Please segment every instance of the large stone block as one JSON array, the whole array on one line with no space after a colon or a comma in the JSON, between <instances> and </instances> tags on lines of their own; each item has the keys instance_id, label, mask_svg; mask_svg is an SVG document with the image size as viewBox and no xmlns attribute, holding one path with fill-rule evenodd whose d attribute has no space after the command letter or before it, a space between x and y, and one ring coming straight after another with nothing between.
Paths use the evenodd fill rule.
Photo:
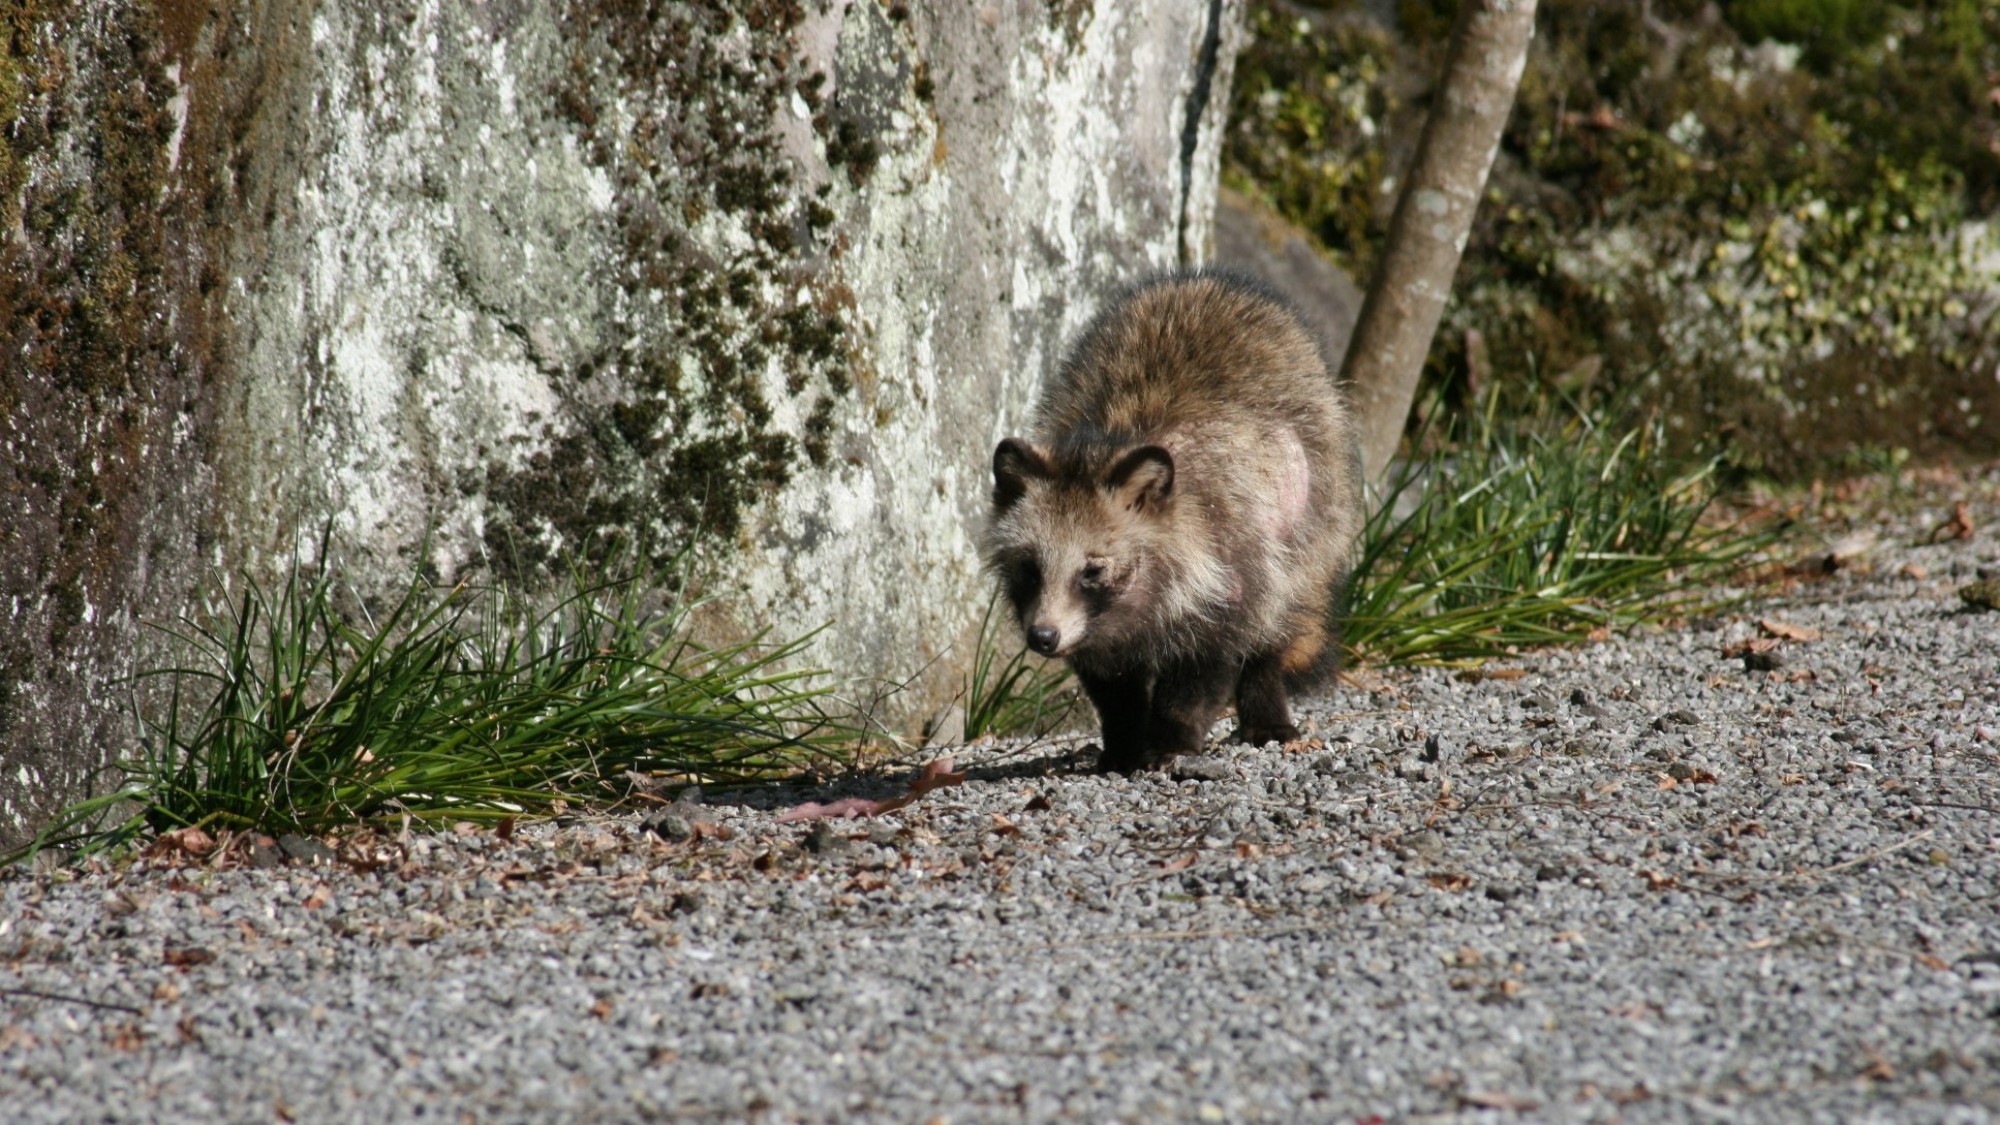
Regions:
<instances>
[{"instance_id":1,"label":"large stone block","mask_svg":"<svg viewBox=\"0 0 2000 1125\"><path fill-rule=\"evenodd\" d=\"M13 835L82 789L85 772L124 747L104 686L143 657L138 622L178 613L202 572L271 574L321 540L365 592L420 566L442 577L483 572L531 581L566 557L604 558L628 546L662 558L698 543L717 633L825 631L812 655L863 692L925 672L889 704L892 717L917 713L951 692L985 593L973 548L992 443L1015 426L1064 339L1110 290L1141 273L1192 261L1208 241L1220 128L1239 13L1230 2L888 4L866 0L630 4L581 0L242 0L212 7L47 2L0 71L0 113L29 124L0 156L0 188L27 219L7 243L6 342L38 360L7 375L0 522L10 636L0 654L0 837Z\"/></svg>"}]
</instances>

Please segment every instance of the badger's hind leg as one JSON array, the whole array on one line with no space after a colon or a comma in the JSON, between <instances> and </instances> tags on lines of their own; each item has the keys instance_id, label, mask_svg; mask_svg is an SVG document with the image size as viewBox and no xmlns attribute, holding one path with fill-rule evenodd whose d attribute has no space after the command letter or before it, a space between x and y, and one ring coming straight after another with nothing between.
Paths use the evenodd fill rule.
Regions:
<instances>
[{"instance_id":1,"label":"badger's hind leg","mask_svg":"<svg viewBox=\"0 0 2000 1125\"><path fill-rule=\"evenodd\" d=\"M1244 664L1236 686L1238 721L1236 740L1251 745L1261 745L1271 742L1288 743L1300 739L1301 732L1291 719L1284 653L1272 652L1254 656Z\"/></svg>"}]
</instances>

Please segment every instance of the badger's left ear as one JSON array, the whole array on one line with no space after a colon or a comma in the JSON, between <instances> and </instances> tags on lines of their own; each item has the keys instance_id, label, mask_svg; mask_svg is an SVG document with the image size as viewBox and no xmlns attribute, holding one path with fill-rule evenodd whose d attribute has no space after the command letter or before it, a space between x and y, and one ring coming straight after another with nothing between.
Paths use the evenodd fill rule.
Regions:
<instances>
[{"instance_id":1,"label":"badger's left ear","mask_svg":"<svg viewBox=\"0 0 2000 1125\"><path fill-rule=\"evenodd\" d=\"M1127 452L1114 464L1105 477L1105 487L1111 491L1121 505L1131 510L1157 513L1171 499L1175 477L1175 466L1171 455L1163 446L1145 445Z\"/></svg>"},{"instance_id":2,"label":"badger's left ear","mask_svg":"<svg viewBox=\"0 0 2000 1125\"><path fill-rule=\"evenodd\" d=\"M1030 482L1049 479L1052 472L1045 455L1030 443L1017 437L1009 437L998 444L993 457L994 488L993 505L995 512L1005 514L1026 492Z\"/></svg>"}]
</instances>

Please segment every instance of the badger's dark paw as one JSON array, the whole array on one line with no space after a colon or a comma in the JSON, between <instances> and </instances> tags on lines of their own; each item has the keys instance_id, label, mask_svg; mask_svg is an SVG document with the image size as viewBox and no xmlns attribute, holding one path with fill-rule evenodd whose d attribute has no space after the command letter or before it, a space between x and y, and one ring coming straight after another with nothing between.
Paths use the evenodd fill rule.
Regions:
<instances>
[{"instance_id":1,"label":"badger's dark paw","mask_svg":"<svg viewBox=\"0 0 2000 1125\"><path fill-rule=\"evenodd\" d=\"M1279 725L1265 724L1239 725L1234 739L1238 742L1254 746L1262 746L1272 742L1287 744L1297 741L1304 736L1296 725L1289 723Z\"/></svg>"}]
</instances>

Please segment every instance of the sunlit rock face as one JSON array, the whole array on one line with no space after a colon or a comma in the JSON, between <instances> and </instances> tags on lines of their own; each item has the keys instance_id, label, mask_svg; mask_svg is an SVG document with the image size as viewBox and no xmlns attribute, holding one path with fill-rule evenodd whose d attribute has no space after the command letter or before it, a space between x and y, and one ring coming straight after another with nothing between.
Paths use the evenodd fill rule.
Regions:
<instances>
[{"instance_id":1,"label":"sunlit rock face","mask_svg":"<svg viewBox=\"0 0 2000 1125\"><path fill-rule=\"evenodd\" d=\"M1015 426L1063 341L1111 290L1139 273L1197 260L1208 240L1223 103L1240 20L1235 2L905 4L732 2L645 5L524 0L147 5L49 1L33 7L0 64L0 117L15 121L0 152L0 316L9 350L0 401L0 838L11 838L81 790L88 770L130 748L109 684L157 651L142 622L172 619L214 575L270 575L325 548L367 597L419 568L444 579L483 574L535 583L571 559L672 558L694 543L716 635L797 634L830 623L811 653L863 696L921 673L883 712L896 723L953 691L985 595L972 546L992 444Z\"/></svg>"}]
</instances>

